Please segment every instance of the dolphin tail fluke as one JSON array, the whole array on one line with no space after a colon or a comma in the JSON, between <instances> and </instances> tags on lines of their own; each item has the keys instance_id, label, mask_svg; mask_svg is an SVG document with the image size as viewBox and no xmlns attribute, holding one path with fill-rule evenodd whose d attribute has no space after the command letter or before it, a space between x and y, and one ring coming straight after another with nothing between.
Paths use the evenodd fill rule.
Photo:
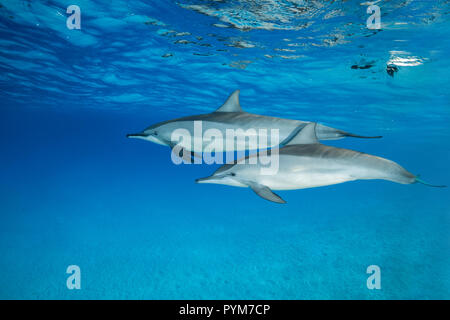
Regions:
<instances>
[{"instance_id":1,"label":"dolphin tail fluke","mask_svg":"<svg viewBox=\"0 0 450 320\"><path fill-rule=\"evenodd\" d=\"M444 185L435 185L428 183L424 181L419 178L419 174L417 177L416 175L415 182L420 183L427 186L439 188L444 188L448 186Z\"/></svg>"},{"instance_id":2,"label":"dolphin tail fluke","mask_svg":"<svg viewBox=\"0 0 450 320\"><path fill-rule=\"evenodd\" d=\"M272 191L269 187L256 183L250 183L249 186L257 195L269 201L282 204L286 203L286 201Z\"/></svg>"}]
</instances>

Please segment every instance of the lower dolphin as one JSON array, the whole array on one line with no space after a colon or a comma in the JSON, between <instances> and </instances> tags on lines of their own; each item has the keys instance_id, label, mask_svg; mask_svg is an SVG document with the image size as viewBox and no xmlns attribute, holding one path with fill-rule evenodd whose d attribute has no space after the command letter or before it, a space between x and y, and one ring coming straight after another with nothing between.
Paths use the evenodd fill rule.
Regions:
<instances>
[{"instance_id":1,"label":"lower dolphin","mask_svg":"<svg viewBox=\"0 0 450 320\"><path fill-rule=\"evenodd\" d=\"M381 179L403 184L411 184L417 182L429 185L396 163L390 160L360 152L328 146L319 143L316 134L317 124L309 123L284 147L280 148L278 153L273 153L268 157L278 157L279 165L278 171L272 175L262 175L260 160L253 164L248 164L249 157L245 157L234 164L226 164L219 168L212 176L195 180L199 183L212 183L243 187L249 187L262 198L279 203L286 203L283 199L271 190L289 190L309 188L331 185L356 180ZM437 188L446 186L433 186Z\"/></svg>"}]
</instances>

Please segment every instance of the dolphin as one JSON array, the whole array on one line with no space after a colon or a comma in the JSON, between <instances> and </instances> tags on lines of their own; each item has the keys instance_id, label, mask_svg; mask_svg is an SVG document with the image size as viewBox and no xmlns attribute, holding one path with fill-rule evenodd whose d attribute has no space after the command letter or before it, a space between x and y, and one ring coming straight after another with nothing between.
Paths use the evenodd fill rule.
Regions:
<instances>
[{"instance_id":1,"label":"dolphin","mask_svg":"<svg viewBox=\"0 0 450 320\"><path fill-rule=\"evenodd\" d=\"M286 144L309 122L305 121L286 119L254 114L243 111L239 102L239 89L231 94L223 105L215 111L211 113L190 116L162 122L152 125L139 133L126 135L129 138L134 138L146 140L173 148L180 141L172 141L172 135L176 129L184 129L185 135L178 140L183 140L186 144L181 144L182 149L193 152L201 152L205 151L211 142L202 138L195 134L195 122L201 122L202 130L205 131L209 129L219 130L222 137L227 138L226 129L241 129L249 134L257 135L258 141L263 138L267 140L270 147ZM368 138L381 138L381 136L362 136L350 133L323 125L317 123L317 135L320 140L330 140L339 139L345 137ZM235 144L237 137L234 136L232 143L222 143L222 148L218 147L214 149L217 152L240 151L249 149L247 142ZM278 129L279 141L267 139L272 129ZM232 150L227 150L228 146L233 146ZM249 129L254 131L250 133Z\"/></svg>"},{"instance_id":2,"label":"dolphin","mask_svg":"<svg viewBox=\"0 0 450 320\"><path fill-rule=\"evenodd\" d=\"M195 180L199 183L208 183L221 184L240 187L249 187L259 196L270 201L278 203L287 203L278 195L271 190L289 190L309 188L331 185L356 180L381 179L403 184L421 183L429 185L411 173L395 162L376 156L351 150L324 145L319 142L316 132L318 125L314 123L309 123L285 146L279 149L278 153L272 153L267 157L278 157L279 164L278 171L272 175L262 175L260 170L262 166L261 161L255 161L250 165L249 157L259 157L255 154L245 157L234 163L222 165L212 176ZM431 185L435 187L446 187Z\"/></svg>"}]
</instances>

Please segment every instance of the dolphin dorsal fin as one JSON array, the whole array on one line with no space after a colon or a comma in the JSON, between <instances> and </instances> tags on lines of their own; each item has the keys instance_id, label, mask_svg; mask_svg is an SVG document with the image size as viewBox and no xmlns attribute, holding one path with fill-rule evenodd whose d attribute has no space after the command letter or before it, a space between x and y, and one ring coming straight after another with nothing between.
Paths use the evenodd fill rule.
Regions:
<instances>
[{"instance_id":1,"label":"dolphin dorsal fin","mask_svg":"<svg viewBox=\"0 0 450 320\"><path fill-rule=\"evenodd\" d=\"M317 138L316 133L316 127L317 123L313 122L311 122L304 126L289 142L284 145L288 145L309 144L315 144L320 142Z\"/></svg>"},{"instance_id":2,"label":"dolphin dorsal fin","mask_svg":"<svg viewBox=\"0 0 450 320\"><path fill-rule=\"evenodd\" d=\"M243 112L242 108L240 107L239 98L239 90L236 90L231 94L223 105L214 112Z\"/></svg>"}]
</instances>

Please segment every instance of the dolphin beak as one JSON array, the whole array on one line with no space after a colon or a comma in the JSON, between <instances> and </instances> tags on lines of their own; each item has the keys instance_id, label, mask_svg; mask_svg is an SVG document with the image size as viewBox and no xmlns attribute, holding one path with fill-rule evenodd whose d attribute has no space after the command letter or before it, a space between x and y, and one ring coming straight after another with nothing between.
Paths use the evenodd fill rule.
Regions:
<instances>
[{"instance_id":1,"label":"dolphin beak","mask_svg":"<svg viewBox=\"0 0 450 320\"><path fill-rule=\"evenodd\" d=\"M126 137L129 138L143 138L147 136L146 134L142 133L138 133L134 134L127 134Z\"/></svg>"},{"instance_id":2,"label":"dolphin beak","mask_svg":"<svg viewBox=\"0 0 450 320\"><path fill-rule=\"evenodd\" d=\"M215 177L213 176L208 176L210 177L200 178L195 180L196 183L209 183L209 181L215 179Z\"/></svg>"},{"instance_id":3,"label":"dolphin beak","mask_svg":"<svg viewBox=\"0 0 450 320\"><path fill-rule=\"evenodd\" d=\"M166 146L170 145L164 141L158 138L153 134L149 134L144 132L145 133L127 134L126 137L128 138L141 139L152 142L158 144Z\"/></svg>"}]
</instances>

